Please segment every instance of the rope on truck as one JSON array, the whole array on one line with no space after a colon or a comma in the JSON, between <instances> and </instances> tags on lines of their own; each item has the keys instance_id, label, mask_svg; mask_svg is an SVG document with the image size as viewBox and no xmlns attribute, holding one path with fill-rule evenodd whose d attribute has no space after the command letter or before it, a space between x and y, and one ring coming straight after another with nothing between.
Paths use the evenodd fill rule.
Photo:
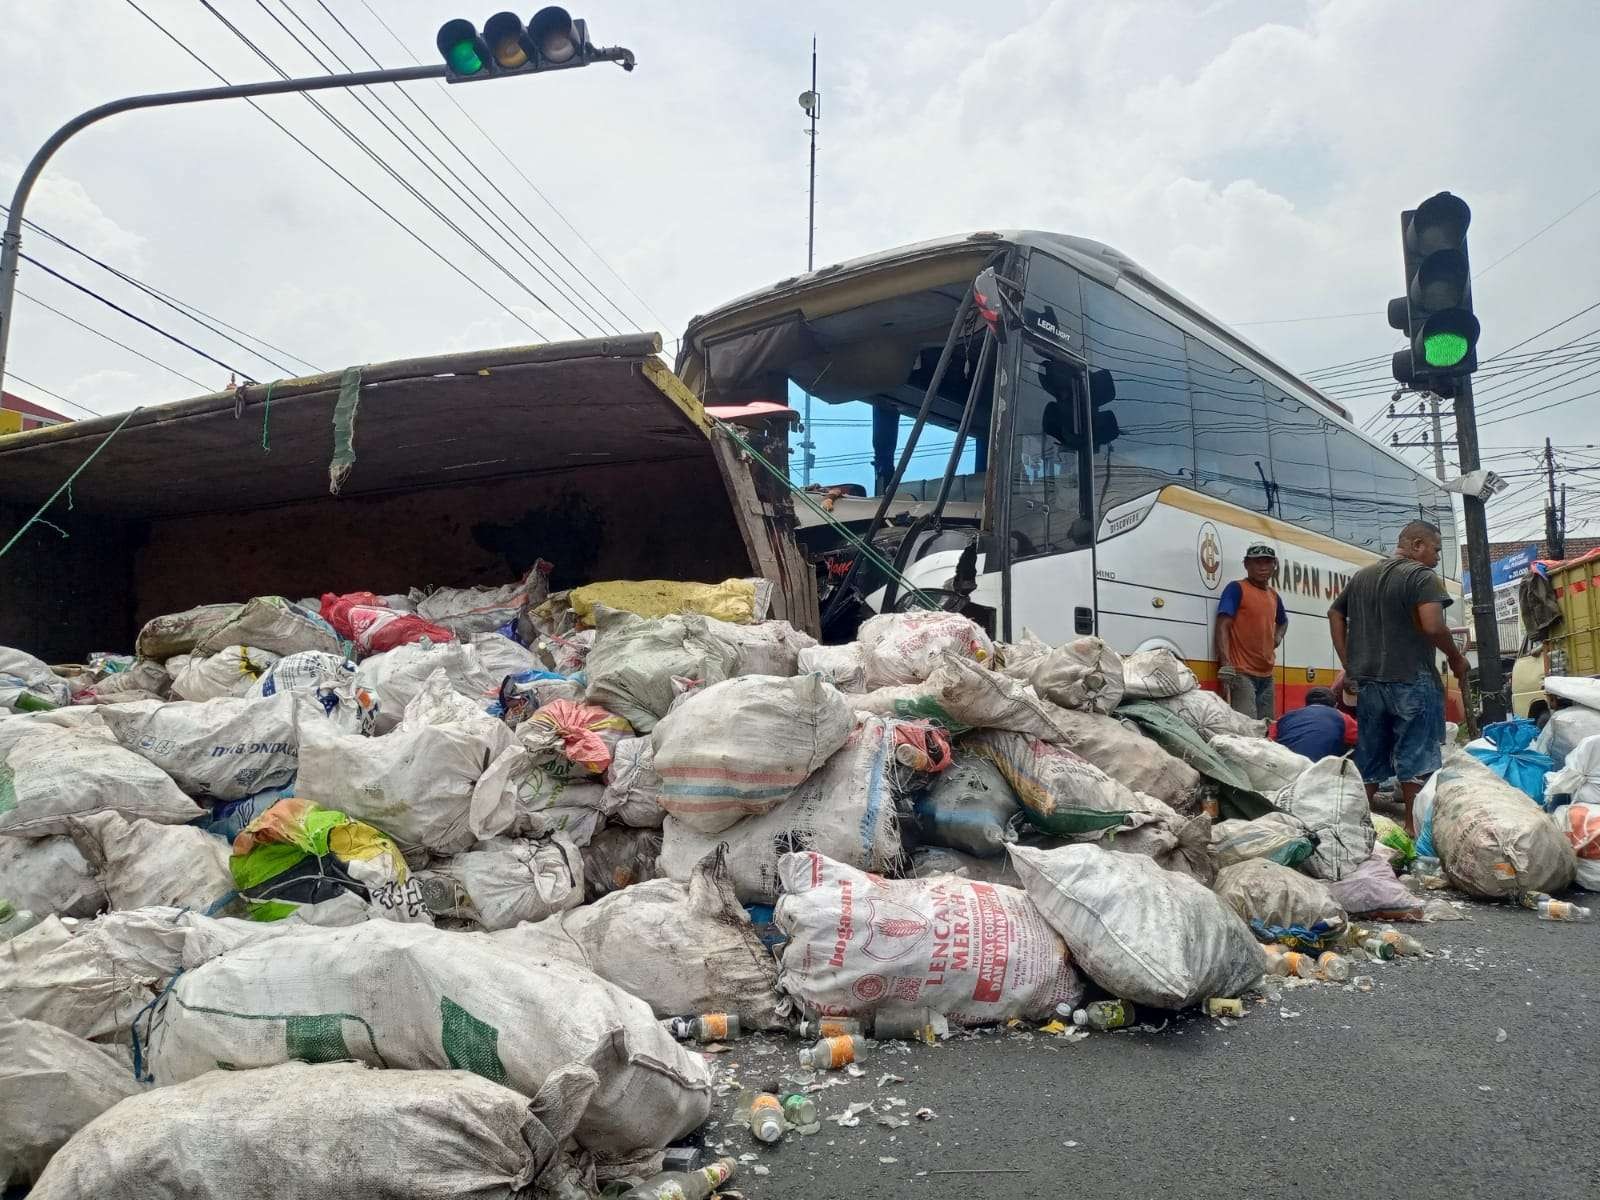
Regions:
<instances>
[{"instance_id":1,"label":"rope on truck","mask_svg":"<svg viewBox=\"0 0 1600 1200\"><path fill-rule=\"evenodd\" d=\"M808 491L793 482L788 476L738 433L730 423L713 418L714 423L758 463L837 532L873 565L897 582L906 594L927 610L939 610L943 606L912 583L863 538L852 531L815 500Z\"/></svg>"},{"instance_id":2,"label":"rope on truck","mask_svg":"<svg viewBox=\"0 0 1600 1200\"><path fill-rule=\"evenodd\" d=\"M69 492L73 482L105 448L135 414L142 410L142 406L130 410L102 441L13 536L0 549L0 558L10 551L31 526L42 521L43 515L64 492ZM68 536L65 532L52 525L63 536Z\"/></svg>"}]
</instances>

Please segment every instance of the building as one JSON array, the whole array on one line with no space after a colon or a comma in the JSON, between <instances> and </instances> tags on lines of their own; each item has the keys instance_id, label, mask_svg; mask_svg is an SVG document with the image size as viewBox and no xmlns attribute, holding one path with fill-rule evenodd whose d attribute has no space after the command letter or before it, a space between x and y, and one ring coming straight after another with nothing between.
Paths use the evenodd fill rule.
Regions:
<instances>
[{"instance_id":1,"label":"building","mask_svg":"<svg viewBox=\"0 0 1600 1200\"><path fill-rule=\"evenodd\" d=\"M0 392L0 435L34 429L39 427L67 422L70 418L8 392Z\"/></svg>"},{"instance_id":2,"label":"building","mask_svg":"<svg viewBox=\"0 0 1600 1200\"><path fill-rule=\"evenodd\" d=\"M1515 652L1525 638L1518 601L1518 591L1521 578L1526 575L1534 562L1552 558L1548 541L1490 542L1489 553L1500 645L1503 653ZM1567 538L1563 558L1576 558L1600 546L1600 538ZM1472 584L1470 572L1463 571L1463 584L1465 599L1458 622L1471 626L1470 603ZM1469 630L1469 647L1475 639L1475 631ZM1465 559L1465 545L1461 551Z\"/></svg>"}]
</instances>

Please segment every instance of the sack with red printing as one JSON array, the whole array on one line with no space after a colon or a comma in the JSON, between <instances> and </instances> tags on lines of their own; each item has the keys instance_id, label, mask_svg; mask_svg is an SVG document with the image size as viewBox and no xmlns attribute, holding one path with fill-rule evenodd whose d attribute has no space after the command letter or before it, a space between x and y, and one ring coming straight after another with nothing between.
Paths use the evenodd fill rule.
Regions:
<instances>
[{"instance_id":1,"label":"sack with red printing","mask_svg":"<svg viewBox=\"0 0 1600 1200\"><path fill-rule=\"evenodd\" d=\"M788 937L780 965L779 987L823 1015L871 1014L881 1008L928 1007L961 1025L979 1025L1015 1017L1043 1019L1060 1004L1078 1005L1086 988L1062 941L1020 889L948 875L894 882L844 865L813 852L785 854L778 866L783 889L774 917Z\"/></svg>"},{"instance_id":2,"label":"sack with red printing","mask_svg":"<svg viewBox=\"0 0 1600 1200\"><path fill-rule=\"evenodd\" d=\"M321 601L321 614L340 636L351 640L363 655L381 653L402 645L428 640L437 643L454 642L456 634L417 615L388 608L379 597L369 592L357 592L344 595L324 594Z\"/></svg>"}]
</instances>

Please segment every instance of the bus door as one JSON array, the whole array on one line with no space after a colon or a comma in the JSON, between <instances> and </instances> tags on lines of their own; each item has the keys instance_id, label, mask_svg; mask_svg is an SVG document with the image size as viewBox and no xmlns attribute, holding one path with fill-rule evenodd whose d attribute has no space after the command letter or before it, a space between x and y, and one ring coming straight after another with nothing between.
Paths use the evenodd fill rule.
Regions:
<instances>
[{"instance_id":1,"label":"bus door","mask_svg":"<svg viewBox=\"0 0 1600 1200\"><path fill-rule=\"evenodd\" d=\"M1013 339L1001 453L991 455L991 476L996 486L997 532L1002 549L1003 638L1015 640L1025 627L1053 645L1096 631L1094 516L1091 463L1094 429L1093 379L1084 362L1077 273L1037 251L1029 256L1022 313L1022 337Z\"/></svg>"}]
</instances>

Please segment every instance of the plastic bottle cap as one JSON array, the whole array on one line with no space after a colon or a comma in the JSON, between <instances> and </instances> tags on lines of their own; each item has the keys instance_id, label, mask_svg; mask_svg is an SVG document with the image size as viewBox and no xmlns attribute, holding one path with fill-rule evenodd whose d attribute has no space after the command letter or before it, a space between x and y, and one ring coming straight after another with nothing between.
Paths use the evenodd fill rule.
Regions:
<instances>
[{"instance_id":1,"label":"plastic bottle cap","mask_svg":"<svg viewBox=\"0 0 1600 1200\"><path fill-rule=\"evenodd\" d=\"M5 921L11 919L15 914L15 909L13 904L7 900L0 899L0 921Z\"/></svg>"}]
</instances>

